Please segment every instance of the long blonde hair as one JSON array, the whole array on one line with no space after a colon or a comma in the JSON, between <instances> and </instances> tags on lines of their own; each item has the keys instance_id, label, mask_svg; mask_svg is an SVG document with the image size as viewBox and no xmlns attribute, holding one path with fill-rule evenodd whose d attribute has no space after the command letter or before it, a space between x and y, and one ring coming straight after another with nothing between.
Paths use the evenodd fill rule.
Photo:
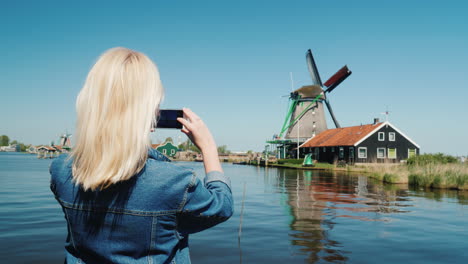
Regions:
<instances>
[{"instance_id":1,"label":"long blonde hair","mask_svg":"<svg viewBox=\"0 0 468 264\"><path fill-rule=\"evenodd\" d=\"M90 71L83 87L79 94L76 102L77 120L75 145L70 156L73 160L73 178L76 184L80 185L86 190L104 189L115 183L129 179L144 167L150 145L150 131L155 122L157 112L164 93L158 70L155 64L144 54L121 47L111 49L102 54Z\"/></svg>"}]
</instances>

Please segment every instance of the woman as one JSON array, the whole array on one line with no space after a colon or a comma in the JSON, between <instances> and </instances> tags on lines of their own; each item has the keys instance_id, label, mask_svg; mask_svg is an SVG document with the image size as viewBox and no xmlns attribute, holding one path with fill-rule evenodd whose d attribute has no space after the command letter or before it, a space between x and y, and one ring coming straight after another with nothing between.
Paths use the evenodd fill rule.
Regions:
<instances>
[{"instance_id":1,"label":"woman","mask_svg":"<svg viewBox=\"0 0 468 264\"><path fill-rule=\"evenodd\" d=\"M155 125L155 117L164 92L156 65L144 54L123 48L114 48L104 53L92 68L78 97L76 106L77 112L76 144L68 158L63 154L51 164L51 188L64 213L68 229L66 244L66 263L190 263L188 243L188 235L211 227L228 219L233 214L233 203L229 178L224 175L218 159L217 147L210 132L199 117L188 109L184 109L185 119L177 119L185 126L182 130L202 152L206 174L203 184L192 171L173 164L162 154L150 148L150 131Z\"/></svg>"}]
</instances>

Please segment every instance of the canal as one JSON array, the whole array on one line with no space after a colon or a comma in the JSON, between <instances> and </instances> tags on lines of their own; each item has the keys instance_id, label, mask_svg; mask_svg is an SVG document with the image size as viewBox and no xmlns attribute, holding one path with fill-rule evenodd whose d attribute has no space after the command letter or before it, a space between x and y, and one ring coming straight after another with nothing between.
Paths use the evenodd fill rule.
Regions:
<instances>
[{"instance_id":1,"label":"canal","mask_svg":"<svg viewBox=\"0 0 468 264\"><path fill-rule=\"evenodd\" d=\"M190 236L192 263L399 263L468 263L468 193L448 190L427 190L410 188L406 185L389 185L376 182L362 175L331 172L268 168L227 164L222 165L232 180L235 202L235 215L229 220L215 228ZM0 252L3 263L63 263L64 252L63 245L66 235L66 228L63 214L49 190L48 166L52 160L39 160L33 155L10 153L0 153ZM203 165L199 163L180 163L194 168L198 175L203 175ZM239 232L241 211L243 212L241 232Z\"/></svg>"}]
</instances>

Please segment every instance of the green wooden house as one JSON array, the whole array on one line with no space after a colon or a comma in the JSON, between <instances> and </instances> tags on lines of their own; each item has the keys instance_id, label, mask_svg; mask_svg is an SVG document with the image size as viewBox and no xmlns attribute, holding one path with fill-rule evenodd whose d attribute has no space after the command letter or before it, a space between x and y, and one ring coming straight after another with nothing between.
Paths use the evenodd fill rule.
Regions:
<instances>
[{"instance_id":1,"label":"green wooden house","mask_svg":"<svg viewBox=\"0 0 468 264\"><path fill-rule=\"evenodd\" d=\"M175 156L178 150L178 147L174 145L173 144L172 142L168 141L156 147L156 151L157 150L163 154L171 158Z\"/></svg>"}]
</instances>

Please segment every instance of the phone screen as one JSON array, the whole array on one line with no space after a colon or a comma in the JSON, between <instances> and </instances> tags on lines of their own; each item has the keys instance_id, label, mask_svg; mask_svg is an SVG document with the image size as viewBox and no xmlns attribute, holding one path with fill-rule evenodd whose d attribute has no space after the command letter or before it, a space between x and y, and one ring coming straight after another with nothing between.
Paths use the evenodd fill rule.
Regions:
<instances>
[{"instance_id":1,"label":"phone screen","mask_svg":"<svg viewBox=\"0 0 468 264\"><path fill-rule=\"evenodd\" d=\"M182 124L177 121L178 116L179 117L183 118L183 111L181 110L173 110L161 109L157 118L157 128L165 128L178 129L182 129Z\"/></svg>"}]
</instances>

